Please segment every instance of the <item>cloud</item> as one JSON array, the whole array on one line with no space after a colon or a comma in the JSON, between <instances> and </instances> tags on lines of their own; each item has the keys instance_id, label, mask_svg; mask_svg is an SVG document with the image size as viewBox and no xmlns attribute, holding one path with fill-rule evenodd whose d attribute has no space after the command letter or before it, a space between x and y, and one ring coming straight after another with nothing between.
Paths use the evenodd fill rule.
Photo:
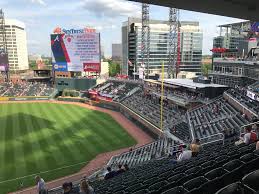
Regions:
<instances>
[{"instance_id":1,"label":"cloud","mask_svg":"<svg viewBox=\"0 0 259 194\"><path fill-rule=\"evenodd\" d=\"M28 45L33 46L39 46L41 44L40 41L36 40L28 39L30 40L27 40Z\"/></svg>"},{"instance_id":2,"label":"cloud","mask_svg":"<svg viewBox=\"0 0 259 194\"><path fill-rule=\"evenodd\" d=\"M46 6L46 4L44 0L31 0L32 3L38 4L44 6Z\"/></svg>"},{"instance_id":3,"label":"cloud","mask_svg":"<svg viewBox=\"0 0 259 194\"><path fill-rule=\"evenodd\" d=\"M90 13L94 13L97 17L107 17L111 18L125 16L129 17L132 16L140 16L141 11L140 10L140 5L139 7L136 3L128 2L124 0L85 0L83 1L82 2L82 7Z\"/></svg>"}]
</instances>

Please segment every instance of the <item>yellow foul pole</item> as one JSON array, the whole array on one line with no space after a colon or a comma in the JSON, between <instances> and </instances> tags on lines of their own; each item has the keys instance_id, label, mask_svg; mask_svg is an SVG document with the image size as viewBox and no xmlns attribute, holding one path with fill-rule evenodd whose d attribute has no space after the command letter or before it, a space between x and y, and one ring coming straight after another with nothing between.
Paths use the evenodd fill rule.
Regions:
<instances>
[{"instance_id":1,"label":"yellow foul pole","mask_svg":"<svg viewBox=\"0 0 259 194\"><path fill-rule=\"evenodd\" d=\"M164 91L164 61L162 61L162 68L161 83L161 95L160 110L160 130L163 131L163 107Z\"/></svg>"}]
</instances>

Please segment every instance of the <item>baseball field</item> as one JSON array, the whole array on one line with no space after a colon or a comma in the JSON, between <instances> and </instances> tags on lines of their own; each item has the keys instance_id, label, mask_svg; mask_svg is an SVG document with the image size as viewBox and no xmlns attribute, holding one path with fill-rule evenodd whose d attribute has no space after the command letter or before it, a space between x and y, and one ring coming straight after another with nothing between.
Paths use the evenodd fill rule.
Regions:
<instances>
[{"instance_id":1,"label":"baseball field","mask_svg":"<svg viewBox=\"0 0 259 194\"><path fill-rule=\"evenodd\" d=\"M80 107L75 105L67 104L37 103L19 103L15 104L0 104L0 194L5 193L19 189L19 188L34 185L34 178L35 174L41 174L45 181L54 179L77 172L98 154L115 150L136 144L136 141L108 114Z\"/></svg>"}]
</instances>

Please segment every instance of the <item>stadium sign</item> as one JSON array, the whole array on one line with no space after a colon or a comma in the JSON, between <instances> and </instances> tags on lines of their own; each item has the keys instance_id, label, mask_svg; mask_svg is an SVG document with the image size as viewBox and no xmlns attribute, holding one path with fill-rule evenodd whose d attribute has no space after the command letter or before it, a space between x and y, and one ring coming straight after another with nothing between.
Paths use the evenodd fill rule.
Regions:
<instances>
[{"instance_id":1,"label":"stadium sign","mask_svg":"<svg viewBox=\"0 0 259 194\"><path fill-rule=\"evenodd\" d=\"M53 70L67 72L67 71L80 72L84 71L93 72L101 72L101 63L100 40L100 33L96 33L94 29L87 28L81 29L72 29L68 30L59 28L54 29L54 34L51 34L51 44L52 56Z\"/></svg>"},{"instance_id":2,"label":"stadium sign","mask_svg":"<svg viewBox=\"0 0 259 194\"><path fill-rule=\"evenodd\" d=\"M72 29L64 29L66 28L61 29L60 27L56 27L53 31L54 34L68 34L68 35L72 34L76 34L91 33L95 33L96 31L96 29L92 28L75 29L71 28Z\"/></svg>"}]
</instances>

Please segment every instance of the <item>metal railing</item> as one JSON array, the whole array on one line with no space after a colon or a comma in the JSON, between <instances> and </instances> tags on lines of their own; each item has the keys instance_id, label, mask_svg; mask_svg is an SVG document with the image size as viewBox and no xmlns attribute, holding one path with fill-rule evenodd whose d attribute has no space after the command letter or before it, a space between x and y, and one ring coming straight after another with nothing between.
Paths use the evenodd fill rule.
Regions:
<instances>
[{"instance_id":1,"label":"metal railing","mask_svg":"<svg viewBox=\"0 0 259 194\"><path fill-rule=\"evenodd\" d=\"M223 146L224 145L225 135L222 133L219 133L215 134L208 136L205 137L200 139L201 145L205 145L218 142L221 141L222 141Z\"/></svg>"}]
</instances>

